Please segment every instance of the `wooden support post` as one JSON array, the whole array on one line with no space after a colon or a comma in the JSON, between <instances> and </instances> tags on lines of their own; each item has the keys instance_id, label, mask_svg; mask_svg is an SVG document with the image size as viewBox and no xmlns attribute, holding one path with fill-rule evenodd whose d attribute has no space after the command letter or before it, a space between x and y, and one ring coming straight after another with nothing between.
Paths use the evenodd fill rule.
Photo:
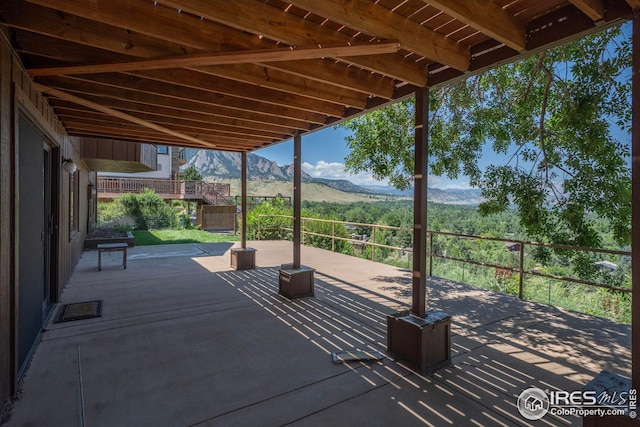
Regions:
<instances>
[{"instance_id":1,"label":"wooden support post","mask_svg":"<svg viewBox=\"0 0 640 427\"><path fill-rule=\"evenodd\" d=\"M299 269L301 262L300 256L301 236L301 135L297 133L294 137L294 160L293 205L293 269Z\"/></svg>"},{"instance_id":2,"label":"wooden support post","mask_svg":"<svg viewBox=\"0 0 640 427\"><path fill-rule=\"evenodd\" d=\"M392 356L408 363L410 367L423 374L438 369L451 363L451 317L443 312L426 311L426 299L427 265L426 257L427 231L428 116L429 100L428 87L415 91L416 126L415 131L414 220L412 305L410 310L387 315L387 349Z\"/></svg>"},{"instance_id":3,"label":"wooden support post","mask_svg":"<svg viewBox=\"0 0 640 427\"><path fill-rule=\"evenodd\" d=\"M427 272L426 263L427 209L428 149L428 122L429 92L428 88L420 88L415 93L415 153L414 176L414 215L413 248L413 280L411 314L418 317L426 317L426 284Z\"/></svg>"},{"instance_id":4,"label":"wooden support post","mask_svg":"<svg viewBox=\"0 0 640 427\"><path fill-rule=\"evenodd\" d=\"M293 264L282 266L279 272L279 294L290 299L313 296L314 294L314 269L309 267L301 266L300 248L301 244L301 175L302 171L301 166L301 135L297 133L294 137L294 176L293 207Z\"/></svg>"},{"instance_id":5,"label":"wooden support post","mask_svg":"<svg viewBox=\"0 0 640 427\"><path fill-rule=\"evenodd\" d=\"M241 156L241 177L242 181L241 192L241 248L245 250L246 246L247 207L247 153L242 151Z\"/></svg>"},{"instance_id":6,"label":"wooden support post","mask_svg":"<svg viewBox=\"0 0 640 427\"><path fill-rule=\"evenodd\" d=\"M238 270L251 269L255 268L255 256L256 250L252 248L247 248L246 241L246 236L247 196L247 153L242 151L241 156L241 213L241 248L231 248L231 266ZM260 233L260 225L258 222L258 236Z\"/></svg>"}]
</instances>

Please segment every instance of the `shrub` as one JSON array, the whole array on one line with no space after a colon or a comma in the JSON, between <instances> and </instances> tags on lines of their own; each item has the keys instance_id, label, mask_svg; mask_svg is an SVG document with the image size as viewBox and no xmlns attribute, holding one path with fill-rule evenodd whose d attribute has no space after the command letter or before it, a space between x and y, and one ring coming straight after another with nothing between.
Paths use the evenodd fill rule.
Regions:
<instances>
[{"instance_id":1,"label":"shrub","mask_svg":"<svg viewBox=\"0 0 640 427\"><path fill-rule=\"evenodd\" d=\"M110 223L113 229L117 227L124 228L148 229L169 228L178 228L178 220L175 208L168 204L151 189L144 189L143 193L130 193L124 194L115 199L113 203L100 203L98 207L98 223L102 226Z\"/></svg>"}]
</instances>

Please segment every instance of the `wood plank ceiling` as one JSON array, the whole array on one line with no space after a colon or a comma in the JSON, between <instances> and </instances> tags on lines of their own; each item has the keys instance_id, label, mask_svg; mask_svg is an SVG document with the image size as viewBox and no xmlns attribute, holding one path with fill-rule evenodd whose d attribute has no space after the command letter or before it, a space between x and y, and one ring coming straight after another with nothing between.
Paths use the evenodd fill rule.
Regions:
<instances>
[{"instance_id":1,"label":"wood plank ceiling","mask_svg":"<svg viewBox=\"0 0 640 427\"><path fill-rule=\"evenodd\" d=\"M298 0L285 2L278 0L0 0L0 17L5 35L9 38L40 91L44 92L70 135L87 136L235 151L250 151L291 138L296 133L303 133L322 128L411 95L417 87L437 86L629 18L636 0Z\"/></svg>"}]
</instances>

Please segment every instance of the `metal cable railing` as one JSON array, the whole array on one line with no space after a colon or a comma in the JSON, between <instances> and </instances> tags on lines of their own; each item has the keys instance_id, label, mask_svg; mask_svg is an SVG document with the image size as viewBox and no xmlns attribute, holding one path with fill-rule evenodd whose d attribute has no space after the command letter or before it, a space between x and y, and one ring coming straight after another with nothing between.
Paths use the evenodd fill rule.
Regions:
<instances>
[{"instance_id":1,"label":"metal cable railing","mask_svg":"<svg viewBox=\"0 0 640 427\"><path fill-rule=\"evenodd\" d=\"M434 259L446 260L496 269L496 278L500 274L507 275L518 274L518 298L523 299L524 277L528 275L606 289L631 295L631 288L543 272L536 268L527 268L526 258L527 248L544 248L568 251L587 252L599 254L622 256L632 256L629 251L613 250L534 242L514 239L507 239L446 232L428 231L428 248L427 252L429 271L429 276L433 275ZM405 233L413 233L412 229L382 225L351 222L312 218L301 218L302 244L310 236L331 239L331 250L336 251L336 242L344 241L359 246L371 248L371 260L375 262L376 248L383 248L411 253L413 249L409 246L401 247L376 242L376 232L384 229ZM512 252L517 253L517 265L509 265L492 262L487 262L447 255L434 250L434 238L439 237L454 238L464 241L484 241L501 243ZM266 232L275 232L282 240L285 232L292 232L292 227L279 222L277 226L263 227L263 218L279 218L293 221L293 217L285 215L259 215L257 223L257 237L260 241ZM348 237L337 235L336 228L338 224L347 228L367 228L371 230L370 235L365 239L352 235ZM331 234L309 230L306 225L311 222L331 224Z\"/></svg>"}]
</instances>

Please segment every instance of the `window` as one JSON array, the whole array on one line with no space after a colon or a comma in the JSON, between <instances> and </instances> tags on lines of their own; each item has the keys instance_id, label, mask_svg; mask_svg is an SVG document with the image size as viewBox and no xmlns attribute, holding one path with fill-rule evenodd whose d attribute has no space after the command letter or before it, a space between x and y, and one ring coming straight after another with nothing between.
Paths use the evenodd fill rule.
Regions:
<instances>
[{"instance_id":1,"label":"window","mask_svg":"<svg viewBox=\"0 0 640 427\"><path fill-rule=\"evenodd\" d=\"M74 173L69 174L69 238L71 239L79 230L79 172L75 171Z\"/></svg>"},{"instance_id":2,"label":"window","mask_svg":"<svg viewBox=\"0 0 640 427\"><path fill-rule=\"evenodd\" d=\"M157 154L169 154L169 147L167 146L166 146L161 145L157 146Z\"/></svg>"}]
</instances>

